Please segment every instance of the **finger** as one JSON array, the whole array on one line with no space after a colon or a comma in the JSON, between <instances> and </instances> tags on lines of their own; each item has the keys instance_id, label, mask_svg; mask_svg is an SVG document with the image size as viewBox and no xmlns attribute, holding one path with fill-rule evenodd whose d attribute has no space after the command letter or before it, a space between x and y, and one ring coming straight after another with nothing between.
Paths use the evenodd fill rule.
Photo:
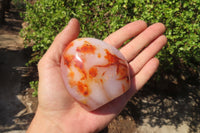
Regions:
<instances>
[{"instance_id":1,"label":"finger","mask_svg":"<svg viewBox=\"0 0 200 133\"><path fill-rule=\"evenodd\" d=\"M153 58L147 62L139 73L133 77L132 82L132 87L128 90L128 94L127 92L126 95L127 99L130 99L135 93L141 89L152 76L156 71L159 65L159 60L157 58ZM133 67L132 64L131 67Z\"/></svg>"},{"instance_id":2,"label":"finger","mask_svg":"<svg viewBox=\"0 0 200 133\"><path fill-rule=\"evenodd\" d=\"M60 58L63 51L67 44L68 44L72 41L78 37L80 30L80 26L78 20L74 18L72 18L69 22L67 26L55 37L54 41L50 47L49 48L45 55L46 57L47 55L49 59L54 61L59 64L60 62Z\"/></svg>"},{"instance_id":3,"label":"finger","mask_svg":"<svg viewBox=\"0 0 200 133\"><path fill-rule=\"evenodd\" d=\"M104 39L105 42L117 48L119 48L123 43L129 39L130 39L135 36L142 32L147 26L148 25L144 22L145 21L139 20L128 24L125 26L121 28L115 32L109 35L108 37Z\"/></svg>"},{"instance_id":4,"label":"finger","mask_svg":"<svg viewBox=\"0 0 200 133\"><path fill-rule=\"evenodd\" d=\"M138 74L132 80L132 87L123 95L113 100L107 104L103 106L97 110L96 110L93 112L99 114L99 112L103 113L104 114L108 114L110 115L105 115L105 117L114 117L114 115L118 114L124 107L130 98L148 81L155 72L156 71L159 64L159 60L155 58L154 58L150 60ZM113 113L110 113L111 112Z\"/></svg>"},{"instance_id":5,"label":"finger","mask_svg":"<svg viewBox=\"0 0 200 133\"><path fill-rule=\"evenodd\" d=\"M163 47L167 42L167 38L163 35L162 35L155 40L147 47L133 60L130 62L129 63L132 67L132 75L134 75L138 73L143 67L146 63L147 62L157 54Z\"/></svg>"},{"instance_id":6,"label":"finger","mask_svg":"<svg viewBox=\"0 0 200 133\"><path fill-rule=\"evenodd\" d=\"M128 61L132 60L143 48L149 44L158 37L162 34L163 34L165 30L165 26L161 23L158 23L154 24L150 26L140 34L131 41L126 45L120 49L121 52Z\"/></svg>"}]
</instances>

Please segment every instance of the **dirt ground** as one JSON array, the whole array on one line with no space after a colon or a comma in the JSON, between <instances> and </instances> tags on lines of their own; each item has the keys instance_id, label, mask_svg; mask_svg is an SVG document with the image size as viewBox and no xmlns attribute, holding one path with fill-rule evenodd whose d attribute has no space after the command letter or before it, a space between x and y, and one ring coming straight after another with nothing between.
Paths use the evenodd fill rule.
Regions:
<instances>
[{"instance_id":1,"label":"dirt ground","mask_svg":"<svg viewBox=\"0 0 200 133\"><path fill-rule=\"evenodd\" d=\"M32 89L28 89L28 85L30 74L31 68L24 65L28 60L30 56L29 54L30 50L24 49L23 44L23 40L19 36L19 32L22 27L21 26L23 20L19 17L19 12L14 9L11 9L10 12L6 12L6 23L0 26L0 133L14 132L18 132L20 133L25 132L33 116L37 106L37 98L32 97Z\"/></svg>"},{"instance_id":2,"label":"dirt ground","mask_svg":"<svg viewBox=\"0 0 200 133\"><path fill-rule=\"evenodd\" d=\"M100 133L173 133L196 133L200 132L200 93L199 76L198 74L196 80L192 82L185 81L184 86L183 84L166 81L161 82L152 86L146 86L130 100L124 110ZM10 12L6 12L6 23L0 26L0 133L24 133L33 117L37 106L37 98L32 96L32 89L30 89L28 83L31 79L30 72L32 68L24 66L30 57L30 49L24 49L22 44L23 40L19 37L19 33L23 20L19 17L19 13L15 9L11 9Z\"/></svg>"}]
</instances>

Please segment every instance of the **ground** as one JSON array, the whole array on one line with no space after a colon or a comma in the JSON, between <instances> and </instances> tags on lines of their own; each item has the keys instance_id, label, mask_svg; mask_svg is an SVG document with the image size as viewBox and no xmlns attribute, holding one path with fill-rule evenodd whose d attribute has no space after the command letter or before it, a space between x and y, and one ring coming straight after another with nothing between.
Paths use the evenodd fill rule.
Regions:
<instances>
[{"instance_id":1,"label":"ground","mask_svg":"<svg viewBox=\"0 0 200 133\"><path fill-rule=\"evenodd\" d=\"M163 80L159 84L149 85L146 86L130 100L124 110L101 132L104 133L173 133L185 133L200 132L200 101L199 99L200 95L199 74L193 82L186 81L183 83L174 82ZM26 133L25 132L33 117L37 106L37 98L32 96L33 91L29 86L28 82L31 81L31 77L32 67L26 67L25 64L30 57L31 51L23 47L23 41L19 36L19 32L22 27L23 20L19 16L18 11L11 9L10 12L6 12L6 23L0 27L0 99L0 132L3 133Z\"/></svg>"},{"instance_id":2,"label":"ground","mask_svg":"<svg viewBox=\"0 0 200 133\"><path fill-rule=\"evenodd\" d=\"M23 44L23 39L19 37L19 32L22 27L21 26L23 21L20 17L18 12L14 9L11 9L10 12L6 12L6 23L0 26L0 74L1 72L0 79L0 133L15 132L25 132L33 116L36 109L37 103L37 98L32 97L32 89L29 89L28 82L30 75L31 68L24 65L28 61L30 50L24 49Z\"/></svg>"}]
</instances>

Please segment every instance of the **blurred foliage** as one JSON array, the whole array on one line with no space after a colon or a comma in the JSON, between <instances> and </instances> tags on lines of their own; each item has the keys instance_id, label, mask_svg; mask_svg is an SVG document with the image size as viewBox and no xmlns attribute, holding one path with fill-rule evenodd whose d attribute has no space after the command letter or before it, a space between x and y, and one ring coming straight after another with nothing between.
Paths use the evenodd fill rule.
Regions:
<instances>
[{"instance_id":1,"label":"blurred foliage","mask_svg":"<svg viewBox=\"0 0 200 133\"><path fill-rule=\"evenodd\" d=\"M160 60L161 66L157 76L160 80L165 74L176 72L178 77L182 72L181 66L186 66L194 71L199 69L200 63L200 42L199 38L200 26L200 0L192 0L188 1L180 0L114 0L53 0L40 0L32 4L26 1L26 12L24 15L24 21L28 23L28 26L21 31L21 35L25 41L25 46L32 46L33 53L33 58L29 61L29 65L36 64L48 48L56 36L66 25L71 18L75 17L80 21L81 29L80 37L93 37L103 39L111 33L128 23L137 20L145 20L149 25L157 22L161 22L166 25L166 30L165 34L168 39L168 44L157 56Z\"/></svg>"},{"instance_id":2,"label":"blurred foliage","mask_svg":"<svg viewBox=\"0 0 200 133\"><path fill-rule=\"evenodd\" d=\"M24 1L25 0L12 0L11 2L16 9L18 10L22 10L26 9L26 5Z\"/></svg>"},{"instance_id":3,"label":"blurred foliage","mask_svg":"<svg viewBox=\"0 0 200 133\"><path fill-rule=\"evenodd\" d=\"M29 83L30 87L35 90L34 91L32 94L33 98L34 97L38 95L38 81L32 81L30 82Z\"/></svg>"}]
</instances>

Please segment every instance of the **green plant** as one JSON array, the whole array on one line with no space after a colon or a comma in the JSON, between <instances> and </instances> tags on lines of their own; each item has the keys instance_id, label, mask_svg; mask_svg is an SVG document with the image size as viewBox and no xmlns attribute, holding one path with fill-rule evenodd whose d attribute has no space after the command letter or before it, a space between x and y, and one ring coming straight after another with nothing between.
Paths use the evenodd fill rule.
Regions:
<instances>
[{"instance_id":1,"label":"green plant","mask_svg":"<svg viewBox=\"0 0 200 133\"><path fill-rule=\"evenodd\" d=\"M34 93L33 91L32 96L34 96L34 97L38 95L38 81L33 81L29 82L30 87L35 90L34 91Z\"/></svg>"},{"instance_id":2,"label":"green plant","mask_svg":"<svg viewBox=\"0 0 200 133\"><path fill-rule=\"evenodd\" d=\"M14 5L16 9L20 10L24 10L25 9L25 5L24 0L12 0L12 4Z\"/></svg>"},{"instance_id":3,"label":"green plant","mask_svg":"<svg viewBox=\"0 0 200 133\"><path fill-rule=\"evenodd\" d=\"M115 31L127 23L140 19L146 21L149 25L157 22L161 22L165 24L167 29L165 34L168 39L168 45L156 56L160 59L161 65L158 78L170 73L174 73L180 75L183 69L177 69L183 64L198 71L200 59L200 46L199 31L200 17L199 13L200 7L200 1L198 0L183 1L179 0L129 0L73 0L39 0L33 5L27 2L26 5L25 21L28 23L28 27L22 29L21 34L25 41L25 46L32 46L33 53L33 58L29 61L29 65L36 64L51 44L54 38L64 27L72 17L79 19L81 26L81 30L80 37L93 37L103 39L109 34Z\"/></svg>"}]
</instances>

